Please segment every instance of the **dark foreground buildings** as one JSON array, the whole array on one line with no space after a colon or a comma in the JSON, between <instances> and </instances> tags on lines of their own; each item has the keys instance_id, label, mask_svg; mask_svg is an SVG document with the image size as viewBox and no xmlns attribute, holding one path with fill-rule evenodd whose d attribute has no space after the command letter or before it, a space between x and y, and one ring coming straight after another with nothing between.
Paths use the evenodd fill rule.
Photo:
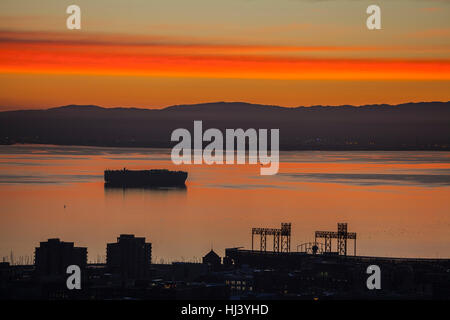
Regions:
<instances>
[{"instance_id":1,"label":"dark foreground buildings","mask_svg":"<svg viewBox=\"0 0 450 320\"><path fill-rule=\"evenodd\" d=\"M66 270L69 265L75 265L79 266L81 270L84 270L87 264L87 248L81 247L75 247L73 242L64 242L57 239L50 239L46 242L40 242L40 246L35 248L35 260L36 274L41 277L46 276L60 276L66 274Z\"/></svg>"},{"instance_id":2,"label":"dark foreground buildings","mask_svg":"<svg viewBox=\"0 0 450 320\"><path fill-rule=\"evenodd\" d=\"M340 255L336 252L279 252L255 250L244 250L237 248L226 249L223 259L212 250L203 257L203 263L175 262L171 264L151 264L152 247L145 239L131 235L120 235L115 243L107 244L107 264L86 264L87 249L75 247L73 243L64 242L54 239L42 243L36 250L35 265L27 266L12 266L7 263L0 263L0 299L243 299L391 299L450 299L450 259L412 259L369 257ZM72 263L82 266L82 283L81 290L68 290L66 286L67 275L64 268ZM378 265L381 270L381 290L369 290L366 285L368 275L366 271L369 265Z\"/></svg>"},{"instance_id":3,"label":"dark foreground buildings","mask_svg":"<svg viewBox=\"0 0 450 320\"><path fill-rule=\"evenodd\" d=\"M150 274L152 251L152 243L145 243L145 238L122 234L117 239L117 243L111 243L107 244L107 267L110 272L114 274L119 274L122 278L143 279L147 278Z\"/></svg>"},{"instance_id":4,"label":"dark foreground buildings","mask_svg":"<svg viewBox=\"0 0 450 320\"><path fill-rule=\"evenodd\" d=\"M211 251L206 254L202 259L202 263L205 264L209 265L213 270L218 270L216 269L220 268L221 262L221 257L211 249Z\"/></svg>"},{"instance_id":5,"label":"dark foreground buildings","mask_svg":"<svg viewBox=\"0 0 450 320\"><path fill-rule=\"evenodd\" d=\"M302 252L277 252L253 250L244 250L237 248L226 249L224 261L235 270L252 270L246 273L248 282L252 283L252 294L246 293L245 297L257 297L262 294L281 299L311 299L315 298L324 299L450 299L450 259L427 259L351 256L340 255L336 252L317 254L313 254ZM368 290L367 281L369 275L366 268L374 264L381 269L381 290Z\"/></svg>"}]
</instances>

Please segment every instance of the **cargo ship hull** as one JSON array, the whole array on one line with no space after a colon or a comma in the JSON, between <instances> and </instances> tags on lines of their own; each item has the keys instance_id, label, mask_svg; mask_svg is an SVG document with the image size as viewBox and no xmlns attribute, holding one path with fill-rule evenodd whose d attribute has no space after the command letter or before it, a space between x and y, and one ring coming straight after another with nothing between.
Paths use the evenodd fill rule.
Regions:
<instances>
[{"instance_id":1,"label":"cargo ship hull","mask_svg":"<svg viewBox=\"0 0 450 320\"><path fill-rule=\"evenodd\" d=\"M188 176L187 172L181 171L171 171L162 169L144 170L130 170L124 169L122 170L105 170L104 174L105 186L108 187L149 187L153 188L164 187L185 187L185 182Z\"/></svg>"}]
</instances>

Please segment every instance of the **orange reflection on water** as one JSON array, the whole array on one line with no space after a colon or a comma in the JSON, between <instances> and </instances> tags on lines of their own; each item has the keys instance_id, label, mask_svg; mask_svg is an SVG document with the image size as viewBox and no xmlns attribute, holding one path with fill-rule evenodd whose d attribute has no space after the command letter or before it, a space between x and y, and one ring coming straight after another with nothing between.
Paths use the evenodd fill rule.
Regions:
<instances>
[{"instance_id":1,"label":"orange reflection on water","mask_svg":"<svg viewBox=\"0 0 450 320\"><path fill-rule=\"evenodd\" d=\"M120 233L130 233L147 237L153 244L154 261L197 260L212 247L222 255L225 248L238 246L251 247L251 227L279 227L281 222L292 222L293 234L291 247L295 251L297 244L314 240L314 230L336 230L336 222L349 222L349 231L358 233L357 247L359 255L426 257L450 257L450 240L449 183L446 178L450 168L449 156L445 153L387 153L365 152L318 153L310 152L282 153L279 173L274 176L259 176L259 166L189 166L179 167L172 165L167 150L147 153L141 151L108 149L102 152L75 148L75 153L45 154L44 146L44 154L27 152L13 155L3 151L0 160L0 199L1 203L0 256L7 256L13 249L15 256L31 254L40 241L55 237L88 247L90 261L105 255L107 242L114 241ZM189 171L188 187L184 190L104 189L102 175L104 168L120 168L125 166L131 169L155 168L184 169Z\"/></svg>"}]
</instances>

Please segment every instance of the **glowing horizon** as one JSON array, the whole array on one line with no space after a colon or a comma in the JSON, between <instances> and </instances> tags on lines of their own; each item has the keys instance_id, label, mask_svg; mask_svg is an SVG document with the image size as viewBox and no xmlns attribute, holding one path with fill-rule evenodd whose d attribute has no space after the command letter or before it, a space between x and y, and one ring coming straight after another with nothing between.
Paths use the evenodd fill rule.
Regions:
<instances>
[{"instance_id":1,"label":"glowing horizon","mask_svg":"<svg viewBox=\"0 0 450 320\"><path fill-rule=\"evenodd\" d=\"M450 30L447 18L450 11L448 4L437 0L422 4L418 1L402 7L407 2L400 0L395 2L381 1L383 16L383 30L369 32L364 25L366 3L351 3L339 0L317 3L308 1L282 2L276 6L265 0L257 4L250 4L237 0L227 3L208 4L202 0L195 0L190 6L180 2L179 6L186 10L186 15L172 11L168 4L131 2L151 16L152 28L143 27L147 20L143 13L124 8L120 2L112 1L110 10L92 5L86 1L78 1L83 13L82 30L76 31L65 29L65 4L47 0L40 7L36 4L28 6L7 0L2 5L2 18L0 24L0 82L4 89L0 94L0 110L23 108L38 108L70 104L93 104L105 106L133 106L150 108L210 101L241 101L282 106L396 103L428 101L450 101ZM253 9L263 14L273 10L272 19L253 16ZM225 16L238 8L240 17ZM329 7L335 10L333 18L326 14ZM301 22L297 20L294 8L303 16ZM408 26L407 15L416 20ZM204 17L200 22L193 19L199 16Z\"/></svg>"}]
</instances>

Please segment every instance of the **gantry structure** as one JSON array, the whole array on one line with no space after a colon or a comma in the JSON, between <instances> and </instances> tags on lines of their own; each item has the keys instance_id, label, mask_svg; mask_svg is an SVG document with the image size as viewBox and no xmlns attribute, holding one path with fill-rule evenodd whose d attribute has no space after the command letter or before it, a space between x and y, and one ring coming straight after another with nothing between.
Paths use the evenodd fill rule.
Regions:
<instances>
[{"instance_id":1,"label":"gantry structure","mask_svg":"<svg viewBox=\"0 0 450 320\"><path fill-rule=\"evenodd\" d=\"M267 251L267 236L273 236L273 252L290 252L291 242L291 223L281 223L281 229L269 228L252 228L252 250L254 250L254 237L259 235L260 241L259 240L260 246L260 251Z\"/></svg>"},{"instance_id":2,"label":"gantry structure","mask_svg":"<svg viewBox=\"0 0 450 320\"><path fill-rule=\"evenodd\" d=\"M332 239L337 239L337 251L339 255L347 255L347 240L350 239L354 240L354 254L356 257L356 233L352 232L348 232L348 227L347 223L338 223L338 228L337 232L329 231L315 231L315 243L317 243L317 238L324 238L324 252L332 252Z\"/></svg>"}]
</instances>

